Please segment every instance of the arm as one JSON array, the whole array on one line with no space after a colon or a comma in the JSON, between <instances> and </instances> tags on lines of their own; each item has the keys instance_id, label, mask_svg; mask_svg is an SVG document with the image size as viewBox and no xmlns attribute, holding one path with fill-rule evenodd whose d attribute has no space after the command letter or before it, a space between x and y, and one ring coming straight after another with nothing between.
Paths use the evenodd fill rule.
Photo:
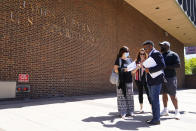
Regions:
<instances>
[{"instance_id":1,"label":"arm","mask_svg":"<svg viewBox=\"0 0 196 131\"><path fill-rule=\"evenodd\" d=\"M171 69L180 68L180 63L175 64L166 66L166 69Z\"/></svg>"},{"instance_id":2,"label":"arm","mask_svg":"<svg viewBox=\"0 0 196 131\"><path fill-rule=\"evenodd\" d=\"M142 64L138 64L136 68L132 71L131 70L132 74L135 74L136 73L138 69L142 68Z\"/></svg>"},{"instance_id":3,"label":"arm","mask_svg":"<svg viewBox=\"0 0 196 131\"><path fill-rule=\"evenodd\" d=\"M157 52L151 55L151 56L155 61L155 62L158 64L154 67L149 68L149 72L152 73L159 71L165 68L165 63L163 57L160 52Z\"/></svg>"},{"instance_id":4,"label":"arm","mask_svg":"<svg viewBox=\"0 0 196 131\"><path fill-rule=\"evenodd\" d=\"M115 73L118 73L119 63L120 65L119 60L119 58L117 57L115 61L113 69Z\"/></svg>"},{"instance_id":5,"label":"arm","mask_svg":"<svg viewBox=\"0 0 196 131\"><path fill-rule=\"evenodd\" d=\"M118 65L114 65L114 69L113 67L115 73L118 73L118 68L119 66Z\"/></svg>"},{"instance_id":6,"label":"arm","mask_svg":"<svg viewBox=\"0 0 196 131\"><path fill-rule=\"evenodd\" d=\"M176 54L173 54L172 58L173 56L173 64L171 65L166 65L166 69L171 69L180 68L181 64L180 66L180 60L179 56L175 53Z\"/></svg>"},{"instance_id":7,"label":"arm","mask_svg":"<svg viewBox=\"0 0 196 131\"><path fill-rule=\"evenodd\" d=\"M135 74L138 69L136 67L136 69L132 71L132 74Z\"/></svg>"}]
</instances>

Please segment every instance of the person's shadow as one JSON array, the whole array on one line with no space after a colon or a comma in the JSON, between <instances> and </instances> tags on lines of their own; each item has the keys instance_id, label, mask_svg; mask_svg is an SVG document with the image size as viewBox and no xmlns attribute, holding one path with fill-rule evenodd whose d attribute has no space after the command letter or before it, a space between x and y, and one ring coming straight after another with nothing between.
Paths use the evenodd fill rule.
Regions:
<instances>
[{"instance_id":1,"label":"person's shadow","mask_svg":"<svg viewBox=\"0 0 196 131\"><path fill-rule=\"evenodd\" d=\"M104 127L110 128L114 128L114 127L124 130L139 130L139 128L144 127L148 127L152 125L148 125L145 121L150 119L153 117L150 114L148 115L143 116L142 114L138 114L132 118L127 120L124 120L118 116L117 112L111 112L106 116L92 117L88 117L88 118L81 120L84 122L97 122L101 123Z\"/></svg>"}]
</instances>

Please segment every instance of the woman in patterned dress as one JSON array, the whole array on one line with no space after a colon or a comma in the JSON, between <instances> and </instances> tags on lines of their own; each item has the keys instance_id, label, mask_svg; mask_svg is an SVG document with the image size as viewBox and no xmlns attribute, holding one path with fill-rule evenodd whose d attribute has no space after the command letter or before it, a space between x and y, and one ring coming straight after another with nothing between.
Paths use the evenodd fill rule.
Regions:
<instances>
[{"instance_id":1,"label":"woman in patterned dress","mask_svg":"<svg viewBox=\"0 0 196 131\"><path fill-rule=\"evenodd\" d=\"M133 117L134 115L134 99L133 94L134 96L133 89L133 84L131 71L127 71L127 67L132 61L130 57L130 52L128 47L124 46L121 48L120 49L118 55L116 59L114 67L114 71L119 74L119 83L116 90L117 90L117 102L119 115L124 119L126 119L126 117Z\"/></svg>"}]
</instances>

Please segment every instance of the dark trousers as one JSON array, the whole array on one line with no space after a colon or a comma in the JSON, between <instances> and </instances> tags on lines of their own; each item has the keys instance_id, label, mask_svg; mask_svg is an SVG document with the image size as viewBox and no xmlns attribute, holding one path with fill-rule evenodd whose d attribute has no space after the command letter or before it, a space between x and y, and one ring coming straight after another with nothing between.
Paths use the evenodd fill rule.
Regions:
<instances>
[{"instance_id":1,"label":"dark trousers","mask_svg":"<svg viewBox=\"0 0 196 131\"><path fill-rule=\"evenodd\" d=\"M141 104L143 104L143 92L144 88L147 95L149 103L151 104L151 99L149 94L149 90L147 86L147 83L144 83L140 81L135 80L137 81L135 81L138 89L138 93L139 95L138 96L140 105Z\"/></svg>"}]
</instances>

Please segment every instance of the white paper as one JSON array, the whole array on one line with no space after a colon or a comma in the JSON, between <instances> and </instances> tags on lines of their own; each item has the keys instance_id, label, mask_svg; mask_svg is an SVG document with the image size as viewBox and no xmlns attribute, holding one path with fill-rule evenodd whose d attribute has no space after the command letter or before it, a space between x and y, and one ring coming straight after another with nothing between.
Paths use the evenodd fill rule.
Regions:
<instances>
[{"instance_id":1,"label":"white paper","mask_svg":"<svg viewBox=\"0 0 196 131\"><path fill-rule=\"evenodd\" d=\"M132 70L136 69L136 62L135 61L131 63L127 66L127 70L129 71L133 71Z\"/></svg>"},{"instance_id":2,"label":"white paper","mask_svg":"<svg viewBox=\"0 0 196 131\"><path fill-rule=\"evenodd\" d=\"M144 61L143 64L144 67L147 68L155 67L157 64L153 58L151 57L150 57Z\"/></svg>"},{"instance_id":3,"label":"white paper","mask_svg":"<svg viewBox=\"0 0 196 131\"><path fill-rule=\"evenodd\" d=\"M144 67L147 68L155 67L157 64L153 58L151 57L150 57L144 61L143 64ZM163 73L163 70L158 71L153 73L149 73L153 79L154 78L155 78Z\"/></svg>"},{"instance_id":4,"label":"white paper","mask_svg":"<svg viewBox=\"0 0 196 131\"><path fill-rule=\"evenodd\" d=\"M153 73L149 73L153 79L154 78L155 78L163 73L163 71L161 70Z\"/></svg>"}]
</instances>

